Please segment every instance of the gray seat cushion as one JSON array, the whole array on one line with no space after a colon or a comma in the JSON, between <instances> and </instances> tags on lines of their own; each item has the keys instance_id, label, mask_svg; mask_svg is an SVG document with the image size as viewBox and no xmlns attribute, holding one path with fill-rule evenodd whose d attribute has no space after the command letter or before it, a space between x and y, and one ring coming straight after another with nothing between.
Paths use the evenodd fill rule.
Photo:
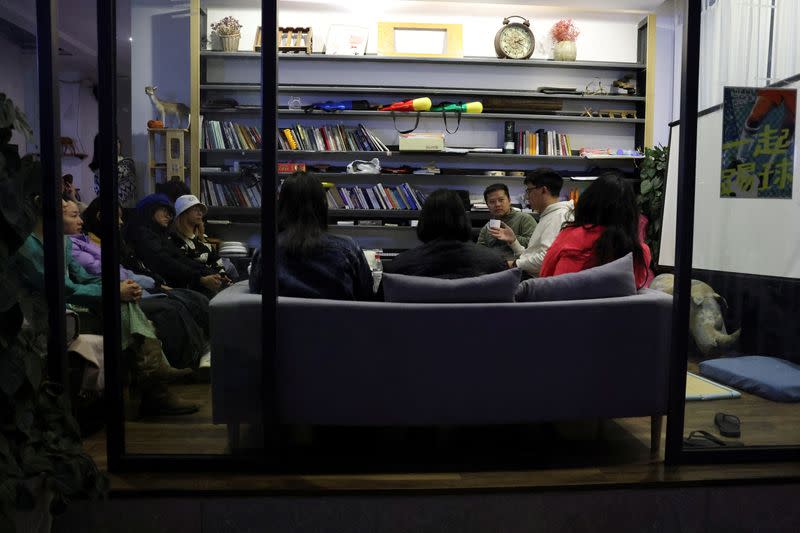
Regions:
<instances>
[{"instance_id":1,"label":"gray seat cushion","mask_svg":"<svg viewBox=\"0 0 800 533\"><path fill-rule=\"evenodd\" d=\"M397 274L384 273L382 278L383 282L384 297L386 302L419 303L469 303L512 302L521 278L521 270L515 269L474 277L457 279L445 279Z\"/></svg>"},{"instance_id":2,"label":"gray seat cushion","mask_svg":"<svg viewBox=\"0 0 800 533\"><path fill-rule=\"evenodd\" d=\"M550 277L528 279L520 284L516 293L516 302L534 302L580 300L618 297L635 295L637 292L634 274L632 253L625 256L615 261L579 272L563 274Z\"/></svg>"}]
</instances>

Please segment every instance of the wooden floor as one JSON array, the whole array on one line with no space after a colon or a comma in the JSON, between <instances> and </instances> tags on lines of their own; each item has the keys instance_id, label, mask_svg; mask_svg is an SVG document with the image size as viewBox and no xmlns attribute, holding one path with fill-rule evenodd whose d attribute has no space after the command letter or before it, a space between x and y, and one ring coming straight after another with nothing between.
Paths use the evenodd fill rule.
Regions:
<instances>
[{"instance_id":1,"label":"wooden floor","mask_svg":"<svg viewBox=\"0 0 800 533\"><path fill-rule=\"evenodd\" d=\"M600 421L442 430L413 428L409 430L316 430L311 438L307 433L295 437L299 451L288 459L312 472L326 472L324 465L336 464L352 472L381 472L366 474L297 475L133 473L112 476L112 491L188 491L245 490L266 491L325 490L377 490L496 489L654 483L688 483L717 480L800 477L800 464L719 465L668 467L663 466L663 434L661 456L652 459L649 452L650 424L649 417ZM191 416L142 419L126 423L127 451L139 454L228 454L226 427L211 424L210 391L209 385L177 385L179 395L202 404L201 411ZM743 392L741 399L686 402L685 433L701 428L719 437L713 421L716 412L735 414L742 420L742 443L749 446L800 444L800 404L775 403ZM105 435L101 432L86 439L84 445L102 468L106 468ZM250 442L256 447L261 436L249 433ZM249 442L246 431L243 442Z\"/></svg>"}]
</instances>

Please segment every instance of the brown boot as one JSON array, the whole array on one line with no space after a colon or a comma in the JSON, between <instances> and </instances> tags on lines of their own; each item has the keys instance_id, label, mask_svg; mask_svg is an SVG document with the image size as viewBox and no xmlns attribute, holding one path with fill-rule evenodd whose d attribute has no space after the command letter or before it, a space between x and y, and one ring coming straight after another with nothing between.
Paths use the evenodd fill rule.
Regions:
<instances>
[{"instance_id":1,"label":"brown boot","mask_svg":"<svg viewBox=\"0 0 800 533\"><path fill-rule=\"evenodd\" d=\"M142 387L142 396L140 408L140 412L141 416L164 416L183 415L196 413L199 409L198 405L187 401L180 398L168 390L167 386L163 383L154 382Z\"/></svg>"},{"instance_id":2,"label":"brown boot","mask_svg":"<svg viewBox=\"0 0 800 533\"><path fill-rule=\"evenodd\" d=\"M142 381L154 380L166 383L172 382L183 379L192 374L192 370L188 368L184 369L177 369L169 365L165 358L159 341L155 339L143 337L140 344L135 352L135 362L137 373Z\"/></svg>"}]
</instances>

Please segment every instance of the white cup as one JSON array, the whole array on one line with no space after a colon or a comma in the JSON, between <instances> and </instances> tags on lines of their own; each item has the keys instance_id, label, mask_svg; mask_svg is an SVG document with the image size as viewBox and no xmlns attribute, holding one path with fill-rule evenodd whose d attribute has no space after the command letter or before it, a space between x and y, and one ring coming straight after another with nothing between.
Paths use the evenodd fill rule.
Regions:
<instances>
[{"instance_id":1,"label":"white cup","mask_svg":"<svg viewBox=\"0 0 800 533\"><path fill-rule=\"evenodd\" d=\"M501 221L498 219L490 219L489 222L489 228L495 229L499 229L501 226Z\"/></svg>"}]
</instances>

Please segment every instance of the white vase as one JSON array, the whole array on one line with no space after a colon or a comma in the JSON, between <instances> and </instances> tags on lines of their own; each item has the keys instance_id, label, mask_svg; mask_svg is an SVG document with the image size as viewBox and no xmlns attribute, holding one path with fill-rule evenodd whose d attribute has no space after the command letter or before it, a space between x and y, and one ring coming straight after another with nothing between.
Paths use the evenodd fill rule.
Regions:
<instances>
[{"instance_id":1,"label":"white vase","mask_svg":"<svg viewBox=\"0 0 800 533\"><path fill-rule=\"evenodd\" d=\"M554 60L559 61L575 61L577 52L576 49L576 45L575 41L558 41L554 47Z\"/></svg>"},{"instance_id":2,"label":"white vase","mask_svg":"<svg viewBox=\"0 0 800 533\"><path fill-rule=\"evenodd\" d=\"M221 35L219 36L223 51L229 52L233 52L238 51L239 48L240 34L236 34L234 35Z\"/></svg>"}]
</instances>

